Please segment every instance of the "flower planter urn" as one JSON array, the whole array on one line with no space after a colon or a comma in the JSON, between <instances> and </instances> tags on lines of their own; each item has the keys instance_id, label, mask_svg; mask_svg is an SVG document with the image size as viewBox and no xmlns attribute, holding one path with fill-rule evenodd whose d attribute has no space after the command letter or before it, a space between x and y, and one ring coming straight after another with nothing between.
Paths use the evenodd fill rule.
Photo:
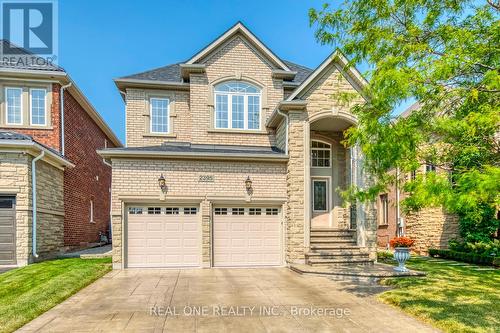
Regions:
<instances>
[{"instance_id":1,"label":"flower planter urn","mask_svg":"<svg viewBox=\"0 0 500 333\"><path fill-rule=\"evenodd\" d=\"M398 267L395 267L394 270L398 272L405 272L409 271L405 266L406 261L410 258L410 248L408 247L395 247L394 258L398 263Z\"/></svg>"}]
</instances>

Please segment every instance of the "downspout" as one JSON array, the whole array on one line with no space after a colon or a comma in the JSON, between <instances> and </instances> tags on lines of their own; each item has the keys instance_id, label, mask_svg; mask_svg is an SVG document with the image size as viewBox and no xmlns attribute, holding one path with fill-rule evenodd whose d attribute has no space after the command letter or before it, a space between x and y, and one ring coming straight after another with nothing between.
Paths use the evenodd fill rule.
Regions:
<instances>
[{"instance_id":1,"label":"downspout","mask_svg":"<svg viewBox=\"0 0 500 333\"><path fill-rule=\"evenodd\" d=\"M397 232L397 236L403 236L404 234L403 227L401 219L400 210L400 191L399 180L400 174L399 167L397 167L396 170L396 185L395 183L396 191L396 212Z\"/></svg>"},{"instance_id":2,"label":"downspout","mask_svg":"<svg viewBox=\"0 0 500 333\"><path fill-rule=\"evenodd\" d=\"M276 109L277 113L283 116L286 120L286 124L285 139L285 154L288 155L288 141L289 123L289 118L288 114L285 113L278 109Z\"/></svg>"},{"instance_id":3,"label":"downspout","mask_svg":"<svg viewBox=\"0 0 500 333\"><path fill-rule=\"evenodd\" d=\"M31 168L32 176L32 253L35 259L39 257L37 253L37 234L36 230L37 226L37 197L36 174L36 162L40 159L45 155L45 151L42 150L40 155L33 159Z\"/></svg>"},{"instance_id":4,"label":"downspout","mask_svg":"<svg viewBox=\"0 0 500 333\"><path fill-rule=\"evenodd\" d=\"M64 122L64 90L72 85L72 83L71 82L66 85L60 87L60 100L61 120L61 153L64 157L65 153L65 134L64 127L65 129Z\"/></svg>"}]
</instances>

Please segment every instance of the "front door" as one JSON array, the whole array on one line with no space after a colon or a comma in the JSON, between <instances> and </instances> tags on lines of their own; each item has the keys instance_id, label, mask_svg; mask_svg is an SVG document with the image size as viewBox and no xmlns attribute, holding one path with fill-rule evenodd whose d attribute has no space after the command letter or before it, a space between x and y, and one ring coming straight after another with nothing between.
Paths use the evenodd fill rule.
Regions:
<instances>
[{"instance_id":1,"label":"front door","mask_svg":"<svg viewBox=\"0 0 500 333\"><path fill-rule=\"evenodd\" d=\"M326 228L331 227L331 217L330 210L331 212L330 191L330 178L313 178L311 182L312 186L311 194L312 200L312 215L311 228Z\"/></svg>"}]
</instances>

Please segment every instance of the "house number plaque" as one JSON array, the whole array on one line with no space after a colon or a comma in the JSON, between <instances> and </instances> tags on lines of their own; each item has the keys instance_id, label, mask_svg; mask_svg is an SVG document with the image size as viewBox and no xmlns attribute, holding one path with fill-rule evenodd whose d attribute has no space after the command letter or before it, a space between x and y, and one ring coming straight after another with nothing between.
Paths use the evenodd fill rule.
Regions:
<instances>
[{"instance_id":1,"label":"house number plaque","mask_svg":"<svg viewBox=\"0 0 500 333\"><path fill-rule=\"evenodd\" d=\"M214 182L214 176L210 175L200 175L199 178L199 182L206 182L204 183L210 182Z\"/></svg>"}]
</instances>

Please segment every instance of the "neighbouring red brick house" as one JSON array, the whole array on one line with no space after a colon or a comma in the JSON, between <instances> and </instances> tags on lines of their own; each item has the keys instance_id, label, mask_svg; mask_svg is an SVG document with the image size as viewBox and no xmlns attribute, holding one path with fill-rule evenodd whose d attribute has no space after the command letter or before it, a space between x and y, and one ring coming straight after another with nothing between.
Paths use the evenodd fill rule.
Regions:
<instances>
[{"instance_id":1,"label":"neighbouring red brick house","mask_svg":"<svg viewBox=\"0 0 500 333\"><path fill-rule=\"evenodd\" d=\"M60 192L64 199L43 207L44 199L48 202L57 198L51 199L49 195L43 195L44 187L37 188L40 203L37 207L41 224L45 219L64 220L60 238L55 240L53 248L84 247L99 241L99 233L109 232L110 214L110 201L111 169L96 152L96 150L111 147L121 147L121 143L62 67L51 65L41 67L20 66L6 62L0 62L0 146L2 153L0 161L0 198L13 203L5 205L4 209L17 209L11 214L6 210L3 215L16 216L12 223L15 227L5 235L5 239L14 239L17 244L25 237L20 225L31 234L32 197L31 186L25 191L13 178L12 167L21 165L16 159L28 155L27 165L28 181L31 168L29 164L43 149L47 152L38 163L42 164L37 170L38 174L45 164L58 168L62 176L62 189L52 189L52 193ZM21 264L32 261L31 255L25 253L25 245L13 244L9 241L4 244L0 241L0 263ZM43 229L36 235L38 244L44 244ZM27 238L28 248L32 241ZM26 205L21 203L27 197ZM17 171L17 176L25 171ZM25 146L24 151L18 149ZM27 226L23 218L28 220Z\"/></svg>"}]
</instances>

